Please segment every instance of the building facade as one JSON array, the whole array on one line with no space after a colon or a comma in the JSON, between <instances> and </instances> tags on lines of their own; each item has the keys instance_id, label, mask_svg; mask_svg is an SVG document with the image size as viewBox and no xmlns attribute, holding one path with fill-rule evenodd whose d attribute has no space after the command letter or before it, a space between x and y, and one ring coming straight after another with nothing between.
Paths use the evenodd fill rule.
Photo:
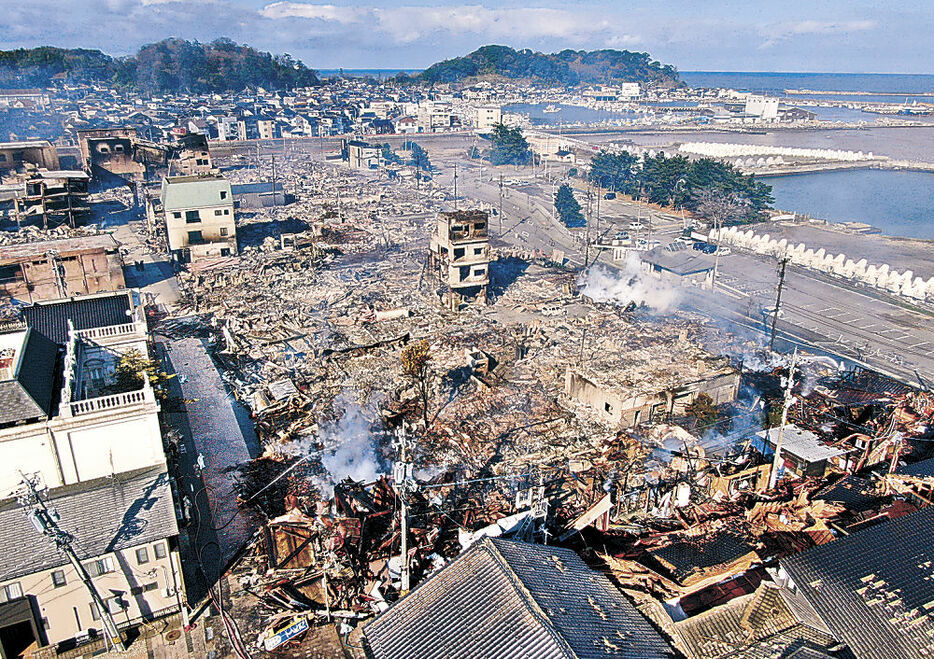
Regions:
<instances>
[{"instance_id":1,"label":"building facade","mask_svg":"<svg viewBox=\"0 0 934 659\"><path fill-rule=\"evenodd\" d=\"M119 246L110 234L5 246L0 249L0 299L30 302L60 298L78 294L88 294L123 289L125 285Z\"/></svg>"},{"instance_id":2,"label":"building facade","mask_svg":"<svg viewBox=\"0 0 934 659\"><path fill-rule=\"evenodd\" d=\"M435 232L431 235L429 263L437 278L439 285L439 294L443 302L448 308L456 310L464 303L471 301L486 303L490 278L489 274L490 256L488 214L483 210L439 212Z\"/></svg>"},{"instance_id":3,"label":"building facade","mask_svg":"<svg viewBox=\"0 0 934 659\"><path fill-rule=\"evenodd\" d=\"M163 178L161 197L161 209L151 209L150 213L161 212L165 225L168 250L178 261L187 262L206 258L232 256L238 254L233 196L229 182L221 176L183 176Z\"/></svg>"}]
</instances>

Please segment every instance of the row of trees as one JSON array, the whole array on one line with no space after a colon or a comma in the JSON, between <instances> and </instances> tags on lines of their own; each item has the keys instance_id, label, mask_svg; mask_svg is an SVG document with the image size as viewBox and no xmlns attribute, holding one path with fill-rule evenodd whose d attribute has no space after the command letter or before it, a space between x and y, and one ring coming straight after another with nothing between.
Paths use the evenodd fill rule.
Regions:
<instances>
[{"instance_id":1,"label":"row of trees","mask_svg":"<svg viewBox=\"0 0 934 659\"><path fill-rule=\"evenodd\" d=\"M692 160L680 155L669 157L661 152L654 156L639 157L629 152L614 153L602 151L593 158L588 176L590 181L605 189L629 195L636 199L669 207L682 208L701 213L713 211L716 202L728 203L731 211L724 220L728 222L754 221L760 213L772 203L771 186L756 180L753 175L744 175L731 165L707 158Z\"/></svg>"}]
</instances>

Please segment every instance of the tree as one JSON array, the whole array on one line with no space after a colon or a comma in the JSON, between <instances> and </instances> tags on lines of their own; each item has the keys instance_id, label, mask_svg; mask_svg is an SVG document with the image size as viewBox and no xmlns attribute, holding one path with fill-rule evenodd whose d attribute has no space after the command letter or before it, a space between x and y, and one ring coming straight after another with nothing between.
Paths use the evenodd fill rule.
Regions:
<instances>
[{"instance_id":1,"label":"tree","mask_svg":"<svg viewBox=\"0 0 934 659\"><path fill-rule=\"evenodd\" d=\"M429 397L432 373L431 368L431 358L430 347L427 341L423 340L406 346L401 353L401 359L404 375L411 380L417 391L421 402L423 418L427 430L429 423Z\"/></svg>"},{"instance_id":2,"label":"tree","mask_svg":"<svg viewBox=\"0 0 934 659\"><path fill-rule=\"evenodd\" d=\"M568 227L581 226L585 224L580 205L574 196L572 188L566 183L561 185L556 194L554 202L555 208L561 221Z\"/></svg>"},{"instance_id":3,"label":"tree","mask_svg":"<svg viewBox=\"0 0 934 659\"><path fill-rule=\"evenodd\" d=\"M714 404L712 399L707 393L699 393L695 398L693 402L686 406L685 411L688 416L693 417L696 425L698 429L704 430L713 425L720 416L720 412Z\"/></svg>"},{"instance_id":4,"label":"tree","mask_svg":"<svg viewBox=\"0 0 934 659\"><path fill-rule=\"evenodd\" d=\"M109 389L114 393L121 393L139 390L144 384L144 372L155 392L156 396L162 401L167 397L166 384L172 376L167 375L160 367L158 362L145 356L136 349L132 349L120 356L115 368L115 382Z\"/></svg>"},{"instance_id":5,"label":"tree","mask_svg":"<svg viewBox=\"0 0 934 659\"><path fill-rule=\"evenodd\" d=\"M713 227L718 228L740 221L749 215L751 205L748 200L736 193L710 189L704 189L695 194L694 204L694 211L697 216L709 222Z\"/></svg>"},{"instance_id":6,"label":"tree","mask_svg":"<svg viewBox=\"0 0 934 659\"><path fill-rule=\"evenodd\" d=\"M510 128L502 124L497 124L493 127L491 135L492 147L490 160L493 165L511 164L518 165L528 164L531 155L528 143L519 127Z\"/></svg>"}]
</instances>

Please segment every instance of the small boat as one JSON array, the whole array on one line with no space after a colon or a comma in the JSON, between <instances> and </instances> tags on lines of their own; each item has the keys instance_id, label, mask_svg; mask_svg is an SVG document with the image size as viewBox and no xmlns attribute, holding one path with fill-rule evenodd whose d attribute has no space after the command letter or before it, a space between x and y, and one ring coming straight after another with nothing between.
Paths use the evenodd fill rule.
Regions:
<instances>
[{"instance_id":1,"label":"small boat","mask_svg":"<svg viewBox=\"0 0 934 659\"><path fill-rule=\"evenodd\" d=\"M542 112L545 113L556 113L561 111L561 108L559 108L554 105L549 105L543 109Z\"/></svg>"}]
</instances>

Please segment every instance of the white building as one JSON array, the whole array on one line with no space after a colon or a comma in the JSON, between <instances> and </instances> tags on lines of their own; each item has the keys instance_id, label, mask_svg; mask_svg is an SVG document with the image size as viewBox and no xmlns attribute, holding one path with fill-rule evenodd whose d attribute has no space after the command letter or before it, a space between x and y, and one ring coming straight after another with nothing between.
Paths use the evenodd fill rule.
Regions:
<instances>
[{"instance_id":1,"label":"white building","mask_svg":"<svg viewBox=\"0 0 934 659\"><path fill-rule=\"evenodd\" d=\"M746 98L744 113L748 116L758 117L765 121L778 120L779 102L779 98L751 95Z\"/></svg>"},{"instance_id":2,"label":"white building","mask_svg":"<svg viewBox=\"0 0 934 659\"><path fill-rule=\"evenodd\" d=\"M168 248L174 257L183 262L193 261L204 258L232 256L238 253L235 222L234 203L230 184L222 175L205 176L181 176L164 178L160 198L161 210L152 204L147 208L153 222L159 222L158 213L162 214L166 230Z\"/></svg>"},{"instance_id":3,"label":"white building","mask_svg":"<svg viewBox=\"0 0 934 659\"><path fill-rule=\"evenodd\" d=\"M500 107L496 106L479 106L473 108L473 120L474 126L478 132L490 132L494 126L502 123L502 111Z\"/></svg>"},{"instance_id":4,"label":"white building","mask_svg":"<svg viewBox=\"0 0 934 659\"><path fill-rule=\"evenodd\" d=\"M158 419L159 403L146 377L119 390L114 372L120 357L132 349L147 356L147 324L141 307L136 306L130 290L43 302L22 309L24 325L0 332L0 599L0 635L3 656L19 656L26 648L66 642L79 644L102 634L101 615L81 578L52 539L42 534L13 494L21 489L24 474L37 479L46 505L55 510L60 527L75 538L73 548L118 626L124 628L180 611L184 600L175 506Z\"/></svg>"}]
</instances>

